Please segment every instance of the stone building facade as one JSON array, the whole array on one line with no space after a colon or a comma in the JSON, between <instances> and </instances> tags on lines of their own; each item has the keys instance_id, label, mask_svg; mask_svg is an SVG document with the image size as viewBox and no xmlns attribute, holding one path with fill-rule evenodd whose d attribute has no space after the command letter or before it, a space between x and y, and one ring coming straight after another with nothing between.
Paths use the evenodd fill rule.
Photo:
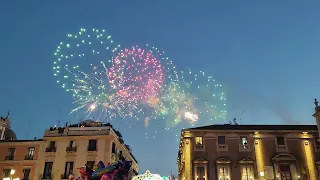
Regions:
<instances>
[{"instance_id":1,"label":"stone building facade","mask_svg":"<svg viewBox=\"0 0 320 180\"><path fill-rule=\"evenodd\" d=\"M314 180L319 179L320 149L318 130L316 125L238 125L227 124L223 125L213 125L182 130L179 148L178 161L179 179L192 180L238 180L243 179L247 180L256 179L277 179L286 180L297 179Z\"/></svg>"}]
</instances>

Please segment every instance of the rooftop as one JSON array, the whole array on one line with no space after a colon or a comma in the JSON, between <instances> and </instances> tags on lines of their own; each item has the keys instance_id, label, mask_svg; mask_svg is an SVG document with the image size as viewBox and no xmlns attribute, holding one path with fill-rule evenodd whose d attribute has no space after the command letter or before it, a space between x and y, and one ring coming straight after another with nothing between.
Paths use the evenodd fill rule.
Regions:
<instances>
[{"instance_id":1,"label":"rooftop","mask_svg":"<svg viewBox=\"0 0 320 180\"><path fill-rule=\"evenodd\" d=\"M296 130L301 131L305 130L308 131L317 131L317 125L240 125L226 124L222 124L220 125L213 125L197 127L193 128L185 129L183 130L245 130L243 131L254 130L256 131L261 130L267 130L271 131L284 130L292 131Z\"/></svg>"},{"instance_id":2,"label":"rooftop","mask_svg":"<svg viewBox=\"0 0 320 180\"><path fill-rule=\"evenodd\" d=\"M95 120L88 120L82 121L76 124L70 124L69 126L67 122L64 127L51 127L45 131L44 137L51 137L72 136L83 136L104 135L111 135L114 133L117 137L120 143L124 145L124 146L128 151L132 157L136 162L137 164L137 161L133 155L132 154L131 149L129 145L125 144L121 133L114 128L113 127L110 123L106 123L94 121Z\"/></svg>"},{"instance_id":3,"label":"rooftop","mask_svg":"<svg viewBox=\"0 0 320 180\"><path fill-rule=\"evenodd\" d=\"M31 142L44 141L41 139L36 139L34 140L0 140L0 143L16 142Z\"/></svg>"}]
</instances>

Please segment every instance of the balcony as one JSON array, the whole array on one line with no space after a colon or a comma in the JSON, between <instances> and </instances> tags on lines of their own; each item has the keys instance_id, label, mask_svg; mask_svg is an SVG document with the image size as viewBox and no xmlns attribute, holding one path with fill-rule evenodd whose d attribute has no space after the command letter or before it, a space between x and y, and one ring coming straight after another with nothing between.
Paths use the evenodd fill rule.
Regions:
<instances>
[{"instance_id":1,"label":"balcony","mask_svg":"<svg viewBox=\"0 0 320 180\"><path fill-rule=\"evenodd\" d=\"M286 145L277 145L276 147L276 151L279 152L287 152L288 150Z\"/></svg>"},{"instance_id":2,"label":"balcony","mask_svg":"<svg viewBox=\"0 0 320 180\"><path fill-rule=\"evenodd\" d=\"M52 180L53 179L52 174L45 174L47 175L43 175L42 180Z\"/></svg>"},{"instance_id":3,"label":"balcony","mask_svg":"<svg viewBox=\"0 0 320 180\"><path fill-rule=\"evenodd\" d=\"M10 161L14 160L14 156L6 156L6 160Z\"/></svg>"},{"instance_id":4,"label":"balcony","mask_svg":"<svg viewBox=\"0 0 320 180\"><path fill-rule=\"evenodd\" d=\"M96 147L92 147L88 146L87 151L97 151L97 148Z\"/></svg>"},{"instance_id":5,"label":"balcony","mask_svg":"<svg viewBox=\"0 0 320 180\"><path fill-rule=\"evenodd\" d=\"M56 147L47 147L45 151L46 152L56 152Z\"/></svg>"},{"instance_id":6,"label":"balcony","mask_svg":"<svg viewBox=\"0 0 320 180\"><path fill-rule=\"evenodd\" d=\"M239 147L239 151L242 152L246 152L251 151L250 146L247 144L240 144Z\"/></svg>"},{"instance_id":7,"label":"balcony","mask_svg":"<svg viewBox=\"0 0 320 180\"><path fill-rule=\"evenodd\" d=\"M77 147L66 147L66 152L76 152L77 151Z\"/></svg>"},{"instance_id":8,"label":"balcony","mask_svg":"<svg viewBox=\"0 0 320 180\"><path fill-rule=\"evenodd\" d=\"M205 151L205 146L202 144L196 144L194 148L194 151Z\"/></svg>"},{"instance_id":9,"label":"balcony","mask_svg":"<svg viewBox=\"0 0 320 180\"><path fill-rule=\"evenodd\" d=\"M7 156L6 155L5 160L14 160L14 156Z\"/></svg>"},{"instance_id":10,"label":"balcony","mask_svg":"<svg viewBox=\"0 0 320 180\"><path fill-rule=\"evenodd\" d=\"M228 146L225 144L218 144L217 149L217 151L228 151Z\"/></svg>"},{"instance_id":11,"label":"balcony","mask_svg":"<svg viewBox=\"0 0 320 180\"><path fill-rule=\"evenodd\" d=\"M33 160L34 158L34 156L32 155L25 155L24 161L25 160Z\"/></svg>"}]
</instances>

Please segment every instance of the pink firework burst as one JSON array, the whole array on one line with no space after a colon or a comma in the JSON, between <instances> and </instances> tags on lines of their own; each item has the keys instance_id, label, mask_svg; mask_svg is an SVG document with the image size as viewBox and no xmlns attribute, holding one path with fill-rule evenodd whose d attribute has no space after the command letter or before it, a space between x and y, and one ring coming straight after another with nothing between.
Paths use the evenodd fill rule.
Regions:
<instances>
[{"instance_id":1,"label":"pink firework burst","mask_svg":"<svg viewBox=\"0 0 320 180\"><path fill-rule=\"evenodd\" d=\"M152 97L157 97L158 95L164 80L163 70L162 66L160 62L152 53L152 51L148 50L141 49L136 46L131 49L126 49L121 52L114 58L112 66L109 70L109 79L114 85L120 89L118 93L122 96L140 101L144 101Z\"/></svg>"}]
</instances>

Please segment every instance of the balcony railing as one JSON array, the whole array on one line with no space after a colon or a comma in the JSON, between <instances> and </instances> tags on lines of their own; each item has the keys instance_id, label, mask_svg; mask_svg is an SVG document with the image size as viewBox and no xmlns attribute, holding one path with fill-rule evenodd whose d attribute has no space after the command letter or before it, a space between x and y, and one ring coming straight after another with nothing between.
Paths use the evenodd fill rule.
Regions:
<instances>
[{"instance_id":1,"label":"balcony railing","mask_svg":"<svg viewBox=\"0 0 320 180\"><path fill-rule=\"evenodd\" d=\"M239 151L250 151L251 150L249 145L247 144L240 144L239 147Z\"/></svg>"},{"instance_id":2,"label":"balcony railing","mask_svg":"<svg viewBox=\"0 0 320 180\"><path fill-rule=\"evenodd\" d=\"M195 144L195 146L194 150L197 151L204 151L205 150L205 146L202 144Z\"/></svg>"},{"instance_id":3,"label":"balcony railing","mask_svg":"<svg viewBox=\"0 0 320 180\"><path fill-rule=\"evenodd\" d=\"M56 147L47 147L45 151L46 152L56 152Z\"/></svg>"},{"instance_id":4,"label":"balcony railing","mask_svg":"<svg viewBox=\"0 0 320 180\"><path fill-rule=\"evenodd\" d=\"M14 156L7 156L6 155L5 160L14 160Z\"/></svg>"},{"instance_id":5,"label":"balcony railing","mask_svg":"<svg viewBox=\"0 0 320 180\"><path fill-rule=\"evenodd\" d=\"M34 158L34 156L32 155L25 155L24 161L25 160L33 160Z\"/></svg>"},{"instance_id":6,"label":"balcony railing","mask_svg":"<svg viewBox=\"0 0 320 180\"><path fill-rule=\"evenodd\" d=\"M76 152L77 151L77 147L66 147L66 151L69 152Z\"/></svg>"},{"instance_id":7,"label":"balcony railing","mask_svg":"<svg viewBox=\"0 0 320 180\"><path fill-rule=\"evenodd\" d=\"M287 150L288 150L286 145L277 145L276 147L276 151L279 152L287 152Z\"/></svg>"},{"instance_id":8,"label":"balcony railing","mask_svg":"<svg viewBox=\"0 0 320 180\"><path fill-rule=\"evenodd\" d=\"M97 151L97 148L96 147L92 147L88 146L87 151Z\"/></svg>"},{"instance_id":9,"label":"balcony railing","mask_svg":"<svg viewBox=\"0 0 320 180\"><path fill-rule=\"evenodd\" d=\"M52 174L45 174L47 175L43 175L42 179L45 180L52 180L53 179Z\"/></svg>"},{"instance_id":10,"label":"balcony railing","mask_svg":"<svg viewBox=\"0 0 320 180\"><path fill-rule=\"evenodd\" d=\"M225 144L218 144L217 149L217 151L228 151L228 146Z\"/></svg>"}]
</instances>

